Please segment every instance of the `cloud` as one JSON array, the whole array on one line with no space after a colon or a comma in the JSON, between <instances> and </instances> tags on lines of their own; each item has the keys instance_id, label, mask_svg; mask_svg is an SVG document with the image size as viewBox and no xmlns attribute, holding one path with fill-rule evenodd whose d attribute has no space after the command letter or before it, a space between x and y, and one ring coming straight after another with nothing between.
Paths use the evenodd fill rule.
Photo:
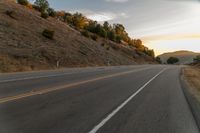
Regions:
<instances>
[{"instance_id":1,"label":"cloud","mask_svg":"<svg viewBox=\"0 0 200 133\"><path fill-rule=\"evenodd\" d=\"M120 18L126 18L129 16L125 13L119 13L105 12L101 12L97 13L93 13L89 15L86 15L88 18L99 22L108 21L109 21Z\"/></svg>"},{"instance_id":2,"label":"cloud","mask_svg":"<svg viewBox=\"0 0 200 133\"><path fill-rule=\"evenodd\" d=\"M121 3L128 2L130 0L105 0L106 2L110 2Z\"/></svg>"},{"instance_id":3,"label":"cloud","mask_svg":"<svg viewBox=\"0 0 200 133\"><path fill-rule=\"evenodd\" d=\"M123 12L117 13L119 12L104 11L95 11L86 9L83 9L79 10L73 11L68 11L72 13L79 12L83 14L83 15L92 20L100 22L109 21L115 20L119 18L126 18L130 17L125 13Z\"/></svg>"},{"instance_id":4,"label":"cloud","mask_svg":"<svg viewBox=\"0 0 200 133\"><path fill-rule=\"evenodd\" d=\"M111 13L93 13L95 14L87 15L86 15L88 18L93 20L101 22L104 21L108 21L112 20L116 18L116 15Z\"/></svg>"}]
</instances>

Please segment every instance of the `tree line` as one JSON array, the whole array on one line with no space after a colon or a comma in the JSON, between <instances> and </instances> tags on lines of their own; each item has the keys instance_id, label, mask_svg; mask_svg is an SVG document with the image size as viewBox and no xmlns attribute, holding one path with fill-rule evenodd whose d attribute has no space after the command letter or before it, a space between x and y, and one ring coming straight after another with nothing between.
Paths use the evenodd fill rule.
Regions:
<instances>
[{"instance_id":1,"label":"tree line","mask_svg":"<svg viewBox=\"0 0 200 133\"><path fill-rule=\"evenodd\" d=\"M78 12L73 14L65 11L56 11L52 8L50 6L47 0L35 0L34 4L32 5L27 1L29 0L17 0L18 3L24 5L31 7L41 12L41 17L45 18L45 19L49 17L50 16L55 18L68 24L72 27L80 31L84 32L84 35L88 36L90 32L91 33L96 34L96 35L109 40L113 41L117 43L123 43L135 48L139 51L143 52L147 55L154 57L154 52L152 49L148 49L148 48L144 46L142 40L138 39L133 39L130 37L129 36L125 29L125 27L121 24L112 24L114 25L109 24L106 20L103 24L100 24L96 21L91 20L85 17L85 16ZM97 39L95 38L97 37L93 36L94 39Z\"/></svg>"}]
</instances>

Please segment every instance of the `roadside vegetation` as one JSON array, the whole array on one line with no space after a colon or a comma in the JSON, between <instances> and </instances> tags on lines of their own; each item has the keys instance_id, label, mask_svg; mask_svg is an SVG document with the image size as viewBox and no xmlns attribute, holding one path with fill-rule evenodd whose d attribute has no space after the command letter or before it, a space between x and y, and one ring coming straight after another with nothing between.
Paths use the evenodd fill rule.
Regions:
<instances>
[{"instance_id":1,"label":"roadside vegetation","mask_svg":"<svg viewBox=\"0 0 200 133\"><path fill-rule=\"evenodd\" d=\"M42 18L46 19L50 16L55 18L65 23L66 23L73 28L81 32L81 34L88 38L90 38L95 41L100 37L104 38L117 43L126 45L137 49L137 51L142 52L147 55L153 57L155 56L154 51L144 46L142 40L138 39L132 39L128 34L125 29L125 27L121 24L116 24L110 25L107 21L102 24L100 24L96 21L91 20L85 17L85 16L78 12L73 14L65 11L56 11L52 8L50 6L47 0L36 0L32 6L28 0L17 0L18 3L22 5L30 7L40 12Z\"/></svg>"},{"instance_id":2,"label":"roadside vegetation","mask_svg":"<svg viewBox=\"0 0 200 133\"><path fill-rule=\"evenodd\" d=\"M200 55L197 55L194 59L194 63L200 63Z\"/></svg>"},{"instance_id":3,"label":"roadside vegetation","mask_svg":"<svg viewBox=\"0 0 200 133\"><path fill-rule=\"evenodd\" d=\"M167 61L168 64L174 64L179 62L179 59L175 57L170 57Z\"/></svg>"}]
</instances>

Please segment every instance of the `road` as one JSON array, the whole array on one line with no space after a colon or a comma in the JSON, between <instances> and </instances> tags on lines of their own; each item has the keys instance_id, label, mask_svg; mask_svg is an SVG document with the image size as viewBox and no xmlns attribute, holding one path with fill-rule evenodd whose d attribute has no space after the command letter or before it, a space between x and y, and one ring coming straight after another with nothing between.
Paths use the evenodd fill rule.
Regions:
<instances>
[{"instance_id":1,"label":"road","mask_svg":"<svg viewBox=\"0 0 200 133\"><path fill-rule=\"evenodd\" d=\"M180 66L152 65L138 65L136 66L106 67L71 69L66 69L54 71L44 71L4 74L0 74L0 133L200 133L189 106L183 93L179 79L181 68Z\"/></svg>"}]
</instances>

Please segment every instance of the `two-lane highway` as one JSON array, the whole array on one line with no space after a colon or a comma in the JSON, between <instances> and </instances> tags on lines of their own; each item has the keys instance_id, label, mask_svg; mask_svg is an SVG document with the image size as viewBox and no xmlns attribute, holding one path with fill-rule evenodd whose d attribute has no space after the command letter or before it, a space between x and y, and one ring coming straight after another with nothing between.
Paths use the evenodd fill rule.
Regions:
<instances>
[{"instance_id":1,"label":"two-lane highway","mask_svg":"<svg viewBox=\"0 0 200 133\"><path fill-rule=\"evenodd\" d=\"M182 90L179 79L181 67L177 66L145 65L133 66L111 67L99 68L72 69L53 71L30 72L22 73L4 74L0 75L0 133L90 133L147 133L199 133L196 123Z\"/></svg>"}]
</instances>

